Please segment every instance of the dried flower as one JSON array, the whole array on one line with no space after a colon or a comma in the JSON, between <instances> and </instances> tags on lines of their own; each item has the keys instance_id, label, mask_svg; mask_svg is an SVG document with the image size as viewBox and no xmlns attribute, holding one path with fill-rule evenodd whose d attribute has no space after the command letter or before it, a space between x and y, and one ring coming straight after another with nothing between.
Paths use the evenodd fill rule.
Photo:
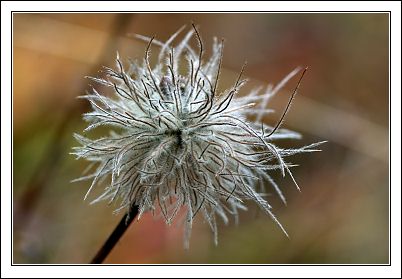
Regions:
<instances>
[{"instance_id":1,"label":"dried flower","mask_svg":"<svg viewBox=\"0 0 402 279\"><path fill-rule=\"evenodd\" d=\"M90 78L96 82L113 89L114 97L104 96L93 88L91 93L80 97L87 99L94 110L83 115L90 124L84 131L88 131L100 126L108 126L111 130L110 135L94 140L74 134L81 146L74 148L73 154L92 162L91 166L97 166L93 173L75 180L93 180L85 199L95 185L107 178L112 179L103 194L93 201L121 201L116 211L129 208L133 203L139 206L139 219L145 211L160 211L167 224L171 224L181 208L185 210L185 246L187 247L194 217L198 214L202 214L214 233L214 239L217 244L217 215L227 224L228 214L234 216L237 223L239 210L247 210L244 200L253 200L273 219L283 232L287 233L271 211L271 207L262 195L265 183L270 183L283 202L287 203L279 187L271 177L270 171L279 170L284 177L287 172L293 180L290 168L294 166L283 159L293 154L316 151L317 143L295 149L282 149L272 143L278 139L299 139L301 134L279 128L298 87L294 91L286 109L278 123L273 127L260 123L263 115L273 111L265 107L267 103L300 69L294 70L275 87L270 86L261 95L261 87L242 97L235 96L246 81L242 79L243 68L232 88L222 92L216 91L222 63L223 42L214 41L211 58L203 62L204 46L195 25L174 48L171 43L183 29L178 30L166 43L142 36L136 36L148 42L142 63L131 62L126 70L117 54L116 69L105 68L106 78ZM149 60L151 44L160 47L156 65L151 67ZM187 43L195 34L199 47L198 53ZM184 61L188 65L184 74L178 70ZM255 115L254 123L247 119L247 115Z\"/></svg>"}]
</instances>

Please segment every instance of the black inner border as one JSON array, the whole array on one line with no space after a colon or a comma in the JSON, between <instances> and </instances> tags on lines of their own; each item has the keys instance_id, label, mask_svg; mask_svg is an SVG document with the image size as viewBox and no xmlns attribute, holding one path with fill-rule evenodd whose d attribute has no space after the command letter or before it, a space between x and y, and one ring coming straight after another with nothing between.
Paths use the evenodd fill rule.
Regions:
<instances>
[{"instance_id":1,"label":"black inner border","mask_svg":"<svg viewBox=\"0 0 402 279\"><path fill-rule=\"evenodd\" d=\"M98 266L391 266L391 247L392 249L391 240L391 175L391 94L391 11L306 11L299 12L289 11L234 11L230 12L226 11L145 11L98 11L94 12L88 11L11 11L11 153L11 189L12 187L11 196L11 262L10 266L96 266L91 264L14 264L13 261L13 181L13 13L47 13L51 14L66 13L100 14L109 13L181 13L227 13L225 14L236 13L243 14L248 13L252 14L269 13L285 13L290 14L294 13L298 14L335 13L385 13L389 14L389 52L388 57L389 61L389 85L388 83L389 91L389 112L388 116L389 120L389 129L388 133L389 137L389 149L388 153L389 161L389 194L388 198L389 206L389 241L389 264L107 264L95 265Z\"/></svg>"}]
</instances>

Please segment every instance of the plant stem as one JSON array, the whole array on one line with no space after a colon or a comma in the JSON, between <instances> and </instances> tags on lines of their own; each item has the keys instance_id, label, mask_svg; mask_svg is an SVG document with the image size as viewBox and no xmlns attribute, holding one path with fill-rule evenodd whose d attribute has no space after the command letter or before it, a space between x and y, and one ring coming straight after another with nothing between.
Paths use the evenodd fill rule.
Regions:
<instances>
[{"instance_id":1,"label":"plant stem","mask_svg":"<svg viewBox=\"0 0 402 279\"><path fill-rule=\"evenodd\" d=\"M89 105L85 102L80 102L79 104L66 107L61 116L61 119L55 123L56 127L49 142L46 147L40 160L36 165L29 180L29 185L26 186L27 191L23 192L21 196L15 204L14 230L17 232L25 233L32 217L32 213L34 212L39 200L43 193L52 177L62 164L66 147L70 144L67 140L71 136L66 136L67 132L71 134L72 124L76 130L76 117L89 109ZM91 76L96 74L101 67L108 63L110 53L115 52L118 45L116 42L118 37L126 35L126 31L131 21L137 16L134 14L117 14L112 22L110 32L101 53L99 62L94 64L89 72ZM88 88L88 81L84 81L81 89L77 90L80 94Z\"/></svg>"},{"instance_id":2,"label":"plant stem","mask_svg":"<svg viewBox=\"0 0 402 279\"><path fill-rule=\"evenodd\" d=\"M119 223L95 256L90 263L93 264L101 264L109 254L119 240L131 223L136 217L138 213L138 207L137 205L133 205L128 213L125 214Z\"/></svg>"}]
</instances>

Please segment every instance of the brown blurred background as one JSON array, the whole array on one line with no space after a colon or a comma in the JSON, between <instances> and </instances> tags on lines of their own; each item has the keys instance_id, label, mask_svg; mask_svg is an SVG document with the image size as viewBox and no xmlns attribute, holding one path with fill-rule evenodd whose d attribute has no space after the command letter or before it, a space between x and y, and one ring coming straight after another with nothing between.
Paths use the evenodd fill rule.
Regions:
<instances>
[{"instance_id":1,"label":"brown blurred background","mask_svg":"<svg viewBox=\"0 0 402 279\"><path fill-rule=\"evenodd\" d=\"M96 76L102 65L112 66L117 50L123 58L143 57L145 43L130 38L129 33L143 34L165 40L180 27L193 21L199 25L208 56L213 36L225 37L222 84L231 84L244 61L249 62L245 73L252 81L241 93L246 94L254 85L276 83L297 66L309 66L309 70L285 122L286 127L304 133L303 141L283 142L286 146L297 146L328 139L321 153L307 154L291 158L292 162L302 165L293 172L303 192L297 191L288 177L274 176L288 198L288 206L284 206L275 195L267 197L274 207L274 212L290 234L290 240L286 238L270 219L251 205L248 212L242 213L239 225L220 226L219 245L215 248L208 226L197 218L188 252L182 249L182 229L176 226L168 227L148 214L132 225L107 259L106 263L284 263L384 264L388 262L388 197L389 193L388 182L388 101L388 14L277 14L14 14L13 81L13 182L14 221L13 226L13 263L88 263L121 218L112 214L113 209L102 203L91 206L83 198L89 185L85 182L72 184L68 181L79 176L86 166L86 161L77 161L69 153L76 143L72 137L72 132L81 132L85 125L80 116L89 109L85 101L74 99L89 89L87 75ZM264 120L272 125L279 116L297 80L292 80L270 105L277 111Z\"/></svg>"}]
</instances>

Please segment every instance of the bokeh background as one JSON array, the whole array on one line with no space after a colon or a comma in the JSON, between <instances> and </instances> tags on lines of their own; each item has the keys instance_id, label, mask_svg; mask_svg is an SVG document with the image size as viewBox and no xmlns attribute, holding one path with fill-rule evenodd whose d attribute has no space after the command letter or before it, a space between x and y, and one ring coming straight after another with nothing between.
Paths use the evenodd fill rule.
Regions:
<instances>
[{"instance_id":1,"label":"bokeh background","mask_svg":"<svg viewBox=\"0 0 402 279\"><path fill-rule=\"evenodd\" d=\"M77 161L69 153L75 144L71 133L82 131L85 124L80 115L89 110L87 102L74 98L89 89L89 82L84 76L96 76L102 65L113 66L117 50L123 58L143 57L146 44L131 38L129 34L137 33L165 40L180 27L193 21L198 24L208 54L213 36L225 37L222 84L231 84L244 61L249 61L245 75L250 78L250 84L241 90L241 94L258 85L276 84L297 65L310 67L285 122L286 127L304 133L303 140L282 144L298 146L327 139L322 152L292 157L292 162L302 165L293 172L303 192L296 191L290 178L275 177L288 198L288 206L284 206L275 195L268 197L279 219L289 232L290 240L286 238L270 219L251 204L249 211L241 214L240 225L220 225L219 246L215 248L208 225L197 219L188 252L182 248L182 228L175 226L167 227L162 220L147 214L138 222L134 222L109 256L105 263L176 263L343 264L384 264L389 262L389 202L388 126L389 122L388 66L388 13L357 14L102 14L33 14L13 13L13 26L13 260L15 264L32 263L88 263L121 218L112 214L112 209L103 203L90 206L83 198L89 184L68 182L80 175L86 166L86 161ZM277 112L264 119L268 123L276 123L296 82L294 78L270 104Z\"/></svg>"}]
</instances>

